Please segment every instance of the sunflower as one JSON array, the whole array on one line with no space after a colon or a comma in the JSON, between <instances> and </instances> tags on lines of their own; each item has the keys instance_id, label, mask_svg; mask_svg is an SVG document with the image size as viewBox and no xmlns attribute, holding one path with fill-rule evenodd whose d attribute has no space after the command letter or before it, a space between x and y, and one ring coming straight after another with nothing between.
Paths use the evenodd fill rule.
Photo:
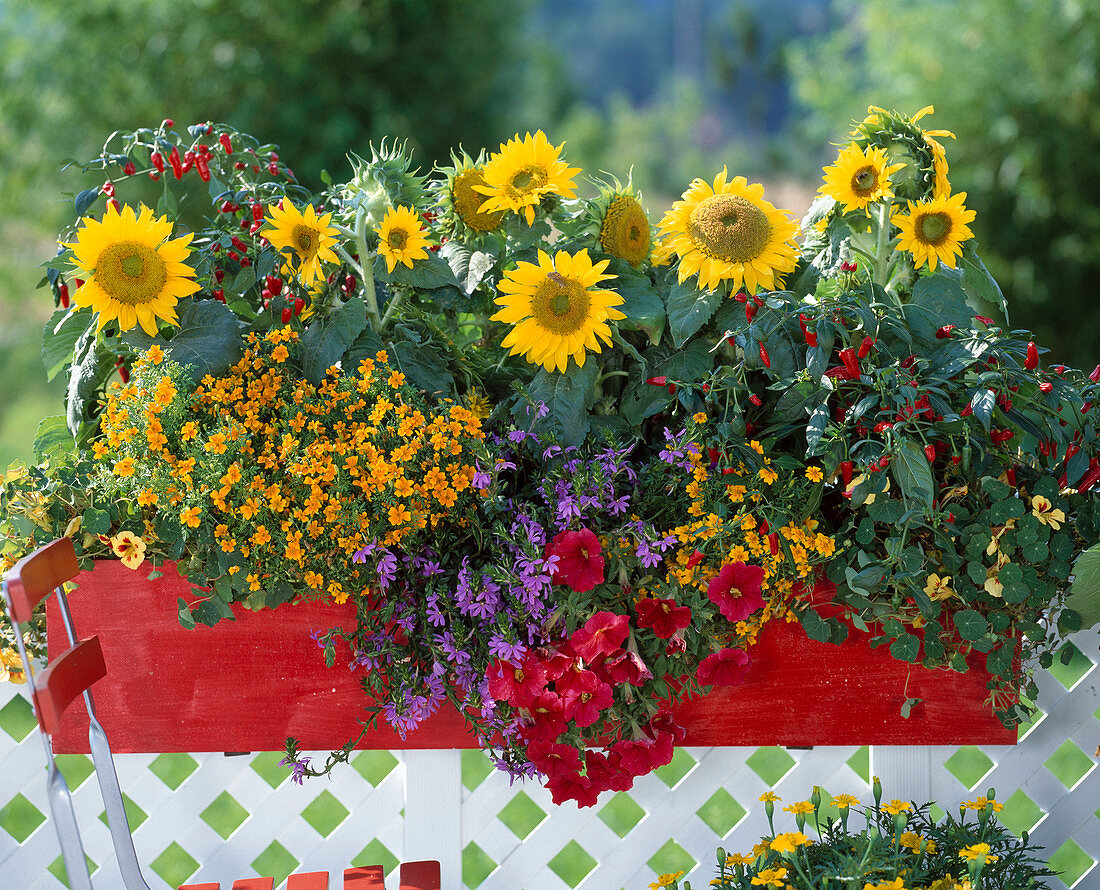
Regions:
<instances>
[{"instance_id":1,"label":"sunflower","mask_svg":"<svg viewBox=\"0 0 1100 890\"><path fill-rule=\"evenodd\" d=\"M610 260L592 263L586 248L573 255L561 251L552 259L545 251L539 250L538 264L520 261L516 269L507 271L498 287L502 294L495 302L503 307L491 319L515 325L501 343L515 355L523 353L529 362L542 365L547 371L565 371L571 355L579 366L584 366L586 349L602 352L598 338L610 346L612 333L606 321L624 319L625 314L614 308L624 302L622 296L594 286L616 276L604 274Z\"/></svg>"},{"instance_id":2,"label":"sunflower","mask_svg":"<svg viewBox=\"0 0 1100 890\"><path fill-rule=\"evenodd\" d=\"M438 200L444 210L442 223L446 227L448 222L457 235L480 234L498 229L505 215L503 210L489 213L480 211L486 197L474 188L486 185L483 173L485 155L480 155L476 161L462 150L459 155L452 154L453 167L439 168L444 177L435 187Z\"/></svg>"},{"instance_id":3,"label":"sunflower","mask_svg":"<svg viewBox=\"0 0 1100 890\"><path fill-rule=\"evenodd\" d=\"M338 243L338 232L331 224L331 212L319 217L310 203L303 212L293 205L289 198L284 197L280 205L273 205L268 208L267 225L263 234L279 252L286 257L285 271L291 271L291 258L297 258L297 275L303 285L309 286L315 282L320 283L325 277L321 268L321 262L337 263L338 259L332 248Z\"/></svg>"},{"instance_id":4,"label":"sunflower","mask_svg":"<svg viewBox=\"0 0 1100 890\"><path fill-rule=\"evenodd\" d=\"M388 273L392 273L399 262L411 269L415 259L426 259L428 241L423 232L423 224L417 212L410 207L400 206L388 210L379 227L375 230L379 236L379 252L385 259Z\"/></svg>"},{"instance_id":5,"label":"sunflower","mask_svg":"<svg viewBox=\"0 0 1100 890\"><path fill-rule=\"evenodd\" d=\"M866 208L869 204L882 198L893 198L893 193L890 186L890 175L905 166L903 163L889 164L886 150L869 146L866 150L853 142L841 150L834 166L824 167L824 184L818 190L842 204L844 212Z\"/></svg>"},{"instance_id":6,"label":"sunflower","mask_svg":"<svg viewBox=\"0 0 1100 890\"><path fill-rule=\"evenodd\" d=\"M934 106L926 106L911 116L872 105L868 107L868 116L851 131L860 145L865 146L872 143L885 148L890 159L904 162L909 167L901 177L894 180L894 191L905 198L930 197L935 198L947 197L951 192L947 174L949 169L943 144L938 140L956 137L951 131L940 129L924 129L917 124L924 117L934 113Z\"/></svg>"},{"instance_id":7,"label":"sunflower","mask_svg":"<svg viewBox=\"0 0 1100 890\"><path fill-rule=\"evenodd\" d=\"M727 183L727 171L724 167L711 184L698 177L666 214L660 225L668 249L680 256L678 277L681 283L694 273L699 273L699 288L714 289L728 279L735 291L743 286L753 293L759 288L773 289L781 283L782 276L794 269L797 261L797 249L793 239L799 227L763 197L763 185L749 183L740 175Z\"/></svg>"},{"instance_id":8,"label":"sunflower","mask_svg":"<svg viewBox=\"0 0 1100 890\"><path fill-rule=\"evenodd\" d=\"M528 132L523 140L517 135L500 147L500 151L492 156L482 171L485 184L472 186L475 191L487 196L479 209L483 214L505 211L522 212L529 226L534 222L535 207L541 203L544 195L556 194L568 198L575 197L573 176L580 172L580 168L572 168L559 158L564 142L555 148L540 129L533 136Z\"/></svg>"},{"instance_id":9,"label":"sunflower","mask_svg":"<svg viewBox=\"0 0 1100 890\"><path fill-rule=\"evenodd\" d=\"M178 325L175 309L178 299L199 290L199 285L192 280L196 272L185 263L193 233L171 240L172 224L163 216L156 220L152 210L141 204L139 215L127 204L120 211L109 205L102 221L85 217L74 242L64 245L73 251L75 264L86 281L73 295L73 302L78 306L91 308L98 313L97 334L110 321L117 320L120 331L126 331L138 324L151 336L158 335L157 318Z\"/></svg>"},{"instance_id":10,"label":"sunflower","mask_svg":"<svg viewBox=\"0 0 1100 890\"><path fill-rule=\"evenodd\" d=\"M940 261L952 269L956 267L956 256L961 254L961 244L974 236L967 224L973 221L977 213L964 207L966 192L961 192L953 196L934 198L929 201L917 203L909 202L909 214L896 214L893 221L900 231L900 238L896 249L910 251L917 268L927 263L933 272Z\"/></svg>"},{"instance_id":11,"label":"sunflower","mask_svg":"<svg viewBox=\"0 0 1100 890\"><path fill-rule=\"evenodd\" d=\"M629 187L605 196L598 202L600 206L606 205L601 217L598 238L600 245L605 252L626 261L635 266L639 266L649 257L652 244L650 221L637 197Z\"/></svg>"}]
</instances>

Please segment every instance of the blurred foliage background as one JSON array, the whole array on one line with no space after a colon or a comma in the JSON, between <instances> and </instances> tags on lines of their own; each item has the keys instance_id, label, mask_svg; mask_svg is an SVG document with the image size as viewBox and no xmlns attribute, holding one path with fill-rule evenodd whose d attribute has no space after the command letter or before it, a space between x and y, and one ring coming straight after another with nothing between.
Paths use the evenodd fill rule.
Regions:
<instances>
[{"instance_id":1,"label":"blurred foliage background","mask_svg":"<svg viewBox=\"0 0 1100 890\"><path fill-rule=\"evenodd\" d=\"M385 135L409 138L425 170L459 143L475 154L527 129L543 128L585 172L607 171L642 187L654 220L695 176L711 177L721 166L767 184L769 200L802 215L852 118L862 118L869 103L912 112L930 103L937 109L927 126L952 130L960 137L948 146L953 188L968 193L984 255L1010 300L1012 326L1034 329L1054 360L1091 369L1100 358L1100 318L1093 308L1100 264L1100 10L1091 0L314 0L277 5L251 0L0 0L0 377L7 385L0 407L0 468L27 458L38 420L61 410L59 379L47 386L39 355L40 328L53 307L36 265L53 254L56 229L71 217L71 195L90 185L71 170L57 174L67 158L91 157L114 129L220 119L280 145L280 155L307 185L318 187L322 168L339 179L349 172L345 151L363 152Z\"/></svg>"}]
</instances>

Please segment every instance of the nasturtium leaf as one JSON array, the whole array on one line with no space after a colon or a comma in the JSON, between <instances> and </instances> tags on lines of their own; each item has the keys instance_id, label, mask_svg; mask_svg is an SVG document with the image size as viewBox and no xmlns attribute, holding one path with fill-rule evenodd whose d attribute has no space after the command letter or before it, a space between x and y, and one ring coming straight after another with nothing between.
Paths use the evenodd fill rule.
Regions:
<instances>
[{"instance_id":1,"label":"nasturtium leaf","mask_svg":"<svg viewBox=\"0 0 1100 890\"><path fill-rule=\"evenodd\" d=\"M971 642L977 641L988 631L988 622L978 611L967 609L956 613L954 617L955 626L962 639Z\"/></svg>"},{"instance_id":2,"label":"nasturtium leaf","mask_svg":"<svg viewBox=\"0 0 1100 890\"><path fill-rule=\"evenodd\" d=\"M911 662L915 662L918 658L920 647L920 640L914 635L906 633L899 637L891 644L890 649L892 656L899 660Z\"/></svg>"},{"instance_id":3,"label":"nasturtium leaf","mask_svg":"<svg viewBox=\"0 0 1100 890\"><path fill-rule=\"evenodd\" d=\"M797 613L807 637L819 642L829 642L831 635L831 630L828 623L815 611L811 608L806 608Z\"/></svg>"},{"instance_id":4,"label":"nasturtium leaf","mask_svg":"<svg viewBox=\"0 0 1100 890\"><path fill-rule=\"evenodd\" d=\"M33 443L33 452L38 462L44 462L51 457L73 452L75 448L75 442L72 434L69 430L66 417L60 415L45 417L39 424Z\"/></svg>"},{"instance_id":5,"label":"nasturtium leaf","mask_svg":"<svg viewBox=\"0 0 1100 890\"><path fill-rule=\"evenodd\" d=\"M1081 616L1085 626L1095 626L1100 623L1100 544L1095 544L1079 555L1073 566L1073 581L1065 605Z\"/></svg>"}]
</instances>

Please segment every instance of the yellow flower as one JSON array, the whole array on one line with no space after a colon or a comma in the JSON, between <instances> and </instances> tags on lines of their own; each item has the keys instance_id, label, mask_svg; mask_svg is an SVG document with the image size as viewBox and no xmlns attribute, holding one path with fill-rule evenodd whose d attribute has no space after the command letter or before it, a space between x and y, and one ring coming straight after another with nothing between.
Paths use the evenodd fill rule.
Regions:
<instances>
[{"instance_id":1,"label":"yellow flower","mask_svg":"<svg viewBox=\"0 0 1100 890\"><path fill-rule=\"evenodd\" d=\"M26 676L23 670L22 660L19 654L11 647L0 650L0 682L10 682L17 685L26 684Z\"/></svg>"},{"instance_id":2,"label":"yellow flower","mask_svg":"<svg viewBox=\"0 0 1100 890\"><path fill-rule=\"evenodd\" d=\"M805 474L806 478L811 481L817 483L822 482L824 478L823 470L819 467L814 466L806 467Z\"/></svg>"},{"instance_id":3,"label":"yellow flower","mask_svg":"<svg viewBox=\"0 0 1100 890\"><path fill-rule=\"evenodd\" d=\"M483 214L503 211L522 212L528 225L534 224L535 207L540 204L544 195L555 194L568 198L575 198L575 183L572 177L581 170L570 167L559 157L564 143L555 148L548 140L541 129L533 136L528 132L522 140L518 135L500 146L500 151L492 156L481 172L485 183L471 187L487 197L478 209Z\"/></svg>"},{"instance_id":4,"label":"yellow flower","mask_svg":"<svg viewBox=\"0 0 1100 890\"><path fill-rule=\"evenodd\" d=\"M947 576L941 577L934 573L927 576L924 592L931 599L935 601L947 599L954 596L954 592L950 585L951 580L951 576Z\"/></svg>"},{"instance_id":5,"label":"yellow flower","mask_svg":"<svg viewBox=\"0 0 1100 890\"><path fill-rule=\"evenodd\" d=\"M698 424L705 424L708 418L705 412L697 412L692 416L693 421Z\"/></svg>"},{"instance_id":6,"label":"yellow flower","mask_svg":"<svg viewBox=\"0 0 1100 890\"><path fill-rule=\"evenodd\" d=\"M201 521L200 517L201 511L200 507L195 506L188 508L181 512L179 518L182 525L194 528L199 526Z\"/></svg>"},{"instance_id":7,"label":"yellow flower","mask_svg":"<svg viewBox=\"0 0 1100 890\"><path fill-rule=\"evenodd\" d=\"M783 276L795 268L798 252L794 239L798 226L763 198L763 185L749 183L740 175L727 183L728 172L724 167L711 184L700 178L695 179L689 188L665 215L660 225L668 248L680 256L678 278L681 283L698 272L699 288L714 290L728 280L734 292L744 287L751 293L759 289L772 290L780 286Z\"/></svg>"},{"instance_id":8,"label":"yellow flower","mask_svg":"<svg viewBox=\"0 0 1100 890\"><path fill-rule=\"evenodd\" d=\"M994 861L999 857L990 855L990 846L985 843L979 843L966 847L959 851L960 858L970 861L979 860L983 863Z\"/></svg>"},{"instance_id":9,"label":"yellow flower","mask_svg":"<svg viewBox=\"0 0 1100 890\"><path fill-rule=\"evenodd\" d=\"M657 880L649 885L650 890L662 890L673 885L684 875L684 871L680 871L675 873L669 873L661 875Z\"/></svg>"},{"instance_id":10,"label":"yellow flower","mask_svg":"<svg viewBox=\"0 0 1100 890\"><path fill-rule=\"evenodd\" d=\"M1031 500L1032 513L1040 522L1049 526L1054 530L1058 530L1065 521L1066 517L1064 511L1060 509L1052 509L1052 502L1040 495L1036 495Z\"/></svg>"},{"instance_id":11,"label":"yellow flower","mask_svg":"<svg viewBox=\"0 0 1100 890\"><path fill-rule=\"evenodd\" d=\"M126 567L135 570L145 561L146 544L141 538L128 531L124 531L111 538L110 543L113 551L121 560Z\"/></svg>"},{"instance_id":12,"label":"yellow flower","mask_svg":"<svg viewBox=\"0 0 1100 890\"><path fill-rule=\"evenodd\" d=\"M271 356L273 361L280 364L286 361L289 356L289 352L284 344L280 344L272 351Z\"/></svg>"},{"instance_id":13,"label":"yellow flower","mask_svg":"<svg viewBox=\"0 0 1100 890\"><path fill-rule=\"evenodd\" d=\"M810 839L802 833L797 831L777 835L771 843L771 849L776 852L783 853L795 852L799 846L805 845L811 843Z\"/></svg>"},{"instance_id":14,"label":"yellow flower","mask_svg":"<svg viewBox=\"0 0 1100 890\"><path fill-rule=\"evenodd\" d=\"M759 801L764 802L774 802L781 801L780 797L772 791L768 791L759 796Z\"/></svg>"},{"instance_id":15,"label":"yellow flower","mask_svg":"<svg viewBox=\"0 0 1100 890\"><path fill-rule=\"evenodd\" d=\"M765 466L758 471L758 475L765 484L772 485L778 478L778 473L772 469Z\"/></svg>"},{"instance_id":16,"label":"yellow flower","mask_svg":"<svg viewBox=\"0 0 1100 890\"><path fill-rule=\"evenodd\" d=\"M417 212L410 207L400 206L388 210L379 227L375 230L379 237L379 253L384 257L388 272L392 273L399 262L411 269L415 260L428 258L428 241L423 232L423 224Z\"/></svg>"},{"instance_id":17,"label":"yellow flower","mask_svg":"<svg viewBox=\"0 0 1100 890\"><path fill-rule=\"evenodd\" d=\"M912 808L910 803L902 801L898 799L892 799L889 803L882 806L882 809L887 813L893 815L898 815L904 812L910 811Z\"/></svg>"},{"instance_id":18,"label":"yellow flower","mask_svg":"<svg viewBox=\"0 0 1100 890\"><path fill-rule=\"evenodd\" d=\"M909 214L896 214L893 220L900 233L899 242L896 249L910 252L917 268L927 264L932 271L936 270L938 261L953 269L956 267L956 257L962 253L962 243L974 237L967 224L975 219L976 213L963 206L967 193L961 192L953 196L933 198L928 201L918 203L908 202Z\"/></svg>"},{"instance_id":19,"label":"yellow flower","mask_svg":"<svg viewBox=\"0 0 1100 890\"><path fill-rule=\"evenodd\" d=\"M783 811L792 813L793 814L805 814L813 812L814 808L813 804L807 800L805 801L799 801L783 808Z\"/></svg>"},{"instance_id":20,"label":"yellow flower","mask_svg":"<svg viewBox=\"0 0 1100 890\"><path fill-rule=\"evenodd\" d=\"M503 307L491 319L515 325L501 343L514 355L524 354L528 362L541 365L548 371L565 371L571 356L579 367L584 365L587 348L602 353L599 340L611 345L611 330L606 322L625 318L624 313L614 308L624 302L620 295L594 286L616 276L603 274L610 261L592 262L586 249L574 255L559 251L553 259L540 249L538 265L524 261L519 262L515 270L509 270L498 286L502 294L495 302Z\"/></svg>"},{"instance_id":21,"label":"yellow flower","mask_svg":"<svg viewBox=\"0 0 1100 890\"><path fill-rule=\"evenodd\" d=\"M730 867L738 865L747 865L753 863L753 858L749 856L737 853L732 853L727 855L726 861L726 865Z\"/></svg>"},{"instance_id":22,"label":"yellow flower","mask_svg":"<svg viewBox=\"0 0 1100 890\"><path fill-rule=\"evenodd\" d=\"M962 805L964 809L971 809L981 811L991 807L995 814L1004 810L1004 806L996 800L991 800L985 796L979 796L975 801L967 802Z\"/></svg>"},{"instance_id":23,"label":"yellow flower","mask_svg":"<svg viewBox=\"0 0 1100 890\"><path fill-rule=\"evenodd\" d=\"M504 212L488 213L481 212L480 208L485 201L485 197L475 188L485 185L482 165L477 164L463 153L461 159L452 155L455 165L453 169L447 171L447 188L443 193L445 206L448 202L454 214L466 228L479 233L492 231L498 228L504 216Z\"/></svg>"},{"instance_id":24,"label":"yellow flower","mask_svg":"<svg viewBox=\"0 0 1100 890\"><path fill-rule=\"evenodd\" d=\"M901 877L892 880L875 883L868 882L864 884L863 890L905 890L905 885Z\"/></svg>"},{"instance_id":25,"label":"yellow flower","mask_svg":"<svg viewBox=\"0 0 1100 890\"><path fill-rule=\"evenodd\" d=\"M322 262L335 263L339 260L333 248L338 242L338 232L331 224L331 212L322 216L317 215L312 204L308 205L303 213L288 198L284 197L280 205L269 206L266 221L267 226L262 233L287 260L284 270L290 272L292 259L296 261L298 279L306 286L324 281L325 276L321 267Z\"/></svg>"},{"instance_id":26,"label":"yellow flower","mask_svg":"<svg viewBox=\"0 0 1100 890\"><path fill-rule=\"evenodd\" d=\"M603 216L598 237L601 248L607 253L624 260L635 266L640 265L649 255L652 243L650 223L642 206L632 193L623 192L612 197Z\"/></svg>"},{"instance_id":27,"label":"yellow flower","mask_svg":"<svg viewBox=\"0 0 1100 890\"><path fill-rule=\"evenodd\" d=\"M178 299L196 292L200 287L193 279L196 271L185 263L193 234L171 239L172 225L165 217L155 218L152 210L142 205L138 217L131 206L124 206L121 212L109 205L101 223L90 217L84 219L75 241L66 245L73 250L75 264L85 282L71 297L75 305L89 308L98 313L97 333L110 321L117 321L120 331L126 331L139 324L151 337L158 334L157 320L162 319L173 325L178 324L175 309Z\"/></svg>"},{"instance_id":28,"label":"yellow flower","mask_svg":"<svg viewBox=\"0 0 1100 890\"><path fill-rule=\"evenodd\" d=\"M117 462L116 462L113 468L113 473L119 477L127 478L134 475L135 469L133 458L127 457Z\"/></svg>"},{"instance_id":29,"label":"yellow flower","mask_svg":"<svg viewBox=\"0 0 1100 890\"><path fill-rule=\"evenodd\" d=\"M145 356L148 362L154 365L160 365L166 356L162 348L158 344L153 344L147 351Z\"/></svg>"},{"instance_id":30,"label":"yellow flower","mask_svg":"<svg viewBox=\"0 0 1100 890\"><path fill-rule=\"evenodd\" d=\"M846 809L859 804L859 800L855 797L849 794L839 794L833 800L834 804L841 809Z\"/></svg>"},{"instance_id":31,"label":"yellow flower","mask_svg":"<svg viewBox=\"0 0 1100 890\"><path fill-rule=\"evenodd\" d=\"M890 165L885 148L868 146L865 150L853 142L840 151L835 166L823 168L824 185L818 191L831 197L843 206L843 212L865 208L871 203L880 199L894 197L890 185L890 175L906 165L902 163Z\"/></svg>"},{"instance_id":32,"label":"yellow flower","mask_svg":"<svg viewBox=\"0 0 1100 890\"><path fill-rule=\"evenodd\" d=\"M751 880L751 884L755 886L770 886L780 888L784 887L784 880L787 874L787 869L781 866L776 868L763 869L755 876Z\"/></svg>"}]
</instances>

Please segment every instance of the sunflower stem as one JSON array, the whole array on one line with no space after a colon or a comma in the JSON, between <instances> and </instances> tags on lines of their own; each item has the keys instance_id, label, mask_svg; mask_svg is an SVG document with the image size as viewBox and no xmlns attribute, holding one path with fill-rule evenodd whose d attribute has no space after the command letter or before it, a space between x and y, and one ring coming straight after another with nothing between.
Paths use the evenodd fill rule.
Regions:
<instances>
[{"instance_id":1,"label":"sunflower stem","mask_svg":"<svg viewBox=\"0 0 1100 890\"><path fill-rule=\"evenodd\" d=\"M378 330L380 332L384 330L390 320L394 315L396 311L406 299L406 295L404 291L400 290L396 290L387 307L386 311L381 320Z\"/></svg>"},{"instance_id":2,"label":"sunflower stem","mask_svg":"<svg viewBox=\"0 0 1100 890\"><path fill-rule=\"evenodd\" d=\"M373 258L366 240L366 211L361 205L356 214L356 221L354 235L360 261L358 265L363 282L363 293L372 328L380 333L383 329L384 322L379 311L373 272Z\"/></svg>"}]
</instances>

